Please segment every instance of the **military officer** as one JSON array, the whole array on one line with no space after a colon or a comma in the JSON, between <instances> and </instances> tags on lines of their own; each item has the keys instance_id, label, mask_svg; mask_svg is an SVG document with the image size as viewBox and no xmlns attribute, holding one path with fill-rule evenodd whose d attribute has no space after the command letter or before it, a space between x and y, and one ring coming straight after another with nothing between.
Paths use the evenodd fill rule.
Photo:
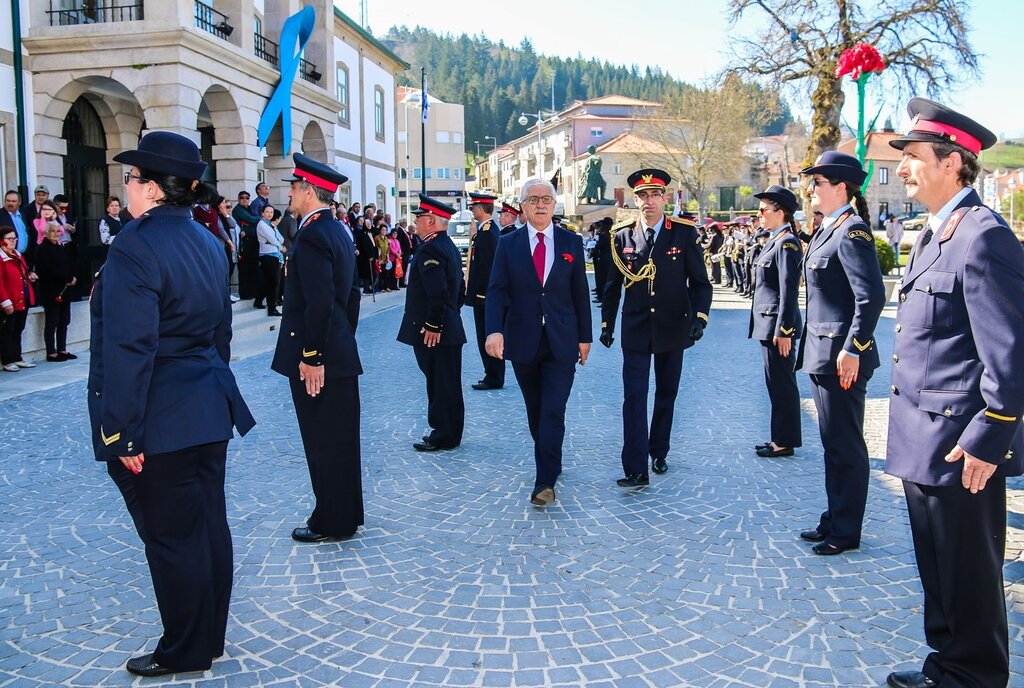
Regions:
<instances>
[{"instance_id":1,"label":"military officer","mask_svg":"<svg viewBox=\"0 0 1024 688\"><path fill-rule=\"evenodd\" d=\"M889 143L903 153L896 171L911 199L927 208L931 216L911 254L899 291L891 386L886 472L903 480L918 567L923 587L925 640L932 649L920 671L895 672L887 681L893 688L924 688L928 686L1006 686L1009 680L1008 629L1002 577L1006 536L1006 477L1024 474L1024 438L1021 431L1024 397L1024 250L1001 216L984 206L972 186L979 172L978 153L994 144L997 136L968 117L924 98L912 98L907 109L913 121L910 133Z\"/></svg>"},{"instance_id":2,"label":"military officer","mask_svg":"<svg viewBox=\"0 0 1024 688\"><path fill-rule=\"evenodd\" d=\"M793 344L796 333L800 331L802 322L798 300L803 253L801 242L793 233L793 216L799 205L795 193L783 187L774 184L765 191L753 196L759 200L758 214L771 234L755 263L756 279L747 336L760 341L764 362L765 380L771 404L770 442L754 447L758 456L768 457L791 456L795 447L802 446L800 399L795 373L796 354Z\"/></svg>"},{"instance_id":3,"label":"military officer","mask_svg":"<svg viewBox=\"0 0 1024 688\"><path fill-rule=\"evenodd\" d=\"M501 210L499 214L500 232L502 236L511 232L518 228L518 223L520 215L520 210L515 206L507 202L503 202Z\"/></svg>"},{"instance_id":4,"label":"military officer","mask_svg":"<svg viewBox=\"0 0 1024 688\"><path fill-rule=\"evenodd\" d=\"M713 293L704 265L703 254L694 222L665 216L666 188L671 180L666 172L656 169L640 169L626 178L634 193L634 201L642 213L639 220L616 232L610 256L612 264L603 296L600 342L606 347L611 347L619 302L623 300L621 331L623 362L622 376L624 388L623 421L624 442L620 457L625 477L616 482L621 487L641 487L649 484L648 457L653 471L659 474L666 473L674 406L682 370L683 352L701 338L708 319ZM652 357L654 362L655 400L652 420L648 425L647 402Z\"/></svg>"},{"instance_id":5,"label":"military officer","mask_svg":"<svg viewBox=\"0 0 1024 688\"><path fill-rule=\"evenodd\" d=\"M199 181L207 167L193 141L172 132L151 132L142 137L137 150L119 152L113 159L129 168L123 181L135 219L121 229L96 280L90 302L91 320L88 404L95 458L103 462L121 492L144 545L164 632L154 651L128 660L127 671L146 677L205 670L223 654L233 571L231 538L226 513L224 487L227 447L235 428L243 435L255 424L229 368L231 323L227 262L221 243L192 219L192 205L214 201L217 190Z\"/></svg>"},{"instance_id":6,"label":"military officer","mask_svg":"<svg viewBox=\"0 0 1024 688\"><path fill-rule=\"evenodd\" d=\"M604 217L596 223L596 236L597 244L592 252L594 269L594 303L601 304L610 269L612 269L611 262L611 256L613 233L612 228L614 223L612 217Z\"/></svg>"},{"instance_id":7,"label":"military officer","mask_svg":"<svg viewBox=\"0 0 1024 688\"><path fill-rule=\"evenodd\" d=\"M447 233L447 223L455 212L455 208L420 193L414 232L422 241L411 262L404 314L397 340L413 347L418 366L426 378L429 433L412 446L418 451L430 452L455 448L461 443L464 428L465 410L461 385L462 347L467 340L459 312L466 292L460 253Z\"/></svg>"},{"instance_id":8,"label":"military officer","mask_svg":"<svg viewBox=\"0 0 1024 688\"><path fill-rule=\"evenodd\" d=\"M811 205L826 216L821 228L815 232L804 259L807 294L807 317L797 366L810 374L824 455L827 506L815 528L801 532L800 538L816 543L811 551L819 555L834 555L859 547L868 488L869 464L863 429L867 383L880 361L873 333L884 304L884 290L867 208L861 189L866 176L857 158L830 150L819 156L814 165L803 169L802 174L810 175Z\"/></svg>"},{"instance_id":9,"label":"military officer","mask_svg":"<svg viewBox=\"0 0 1024 688\"><path fill-rule=\"evenodd\" d=\"M487 193L470 192L470 210L477 224L476 233L471 237L467 261L467 284L466 303L473 308L475 330L479 353L483 363L484 377L471 387L475 390L485 390L498 389L503 388L505 375L505 364L503 360L489 356L485 350L485 300L499 235L493 218L495 196Z\"/></svg>"},{"instance_id":10,"label":"military officer","mask_svg":"<svg viewBox=\"0 0 1024 688\"><path fill-rule=\"evenodd\" d=\"M361 482L359 376L362 372L355 336L360 295L354 281L355 251L352 241L328 207L340 185L348 180L343 174L300 153L294 153L294 175L289 179L291 207L300 217L286 276L284 310L272 370L288 378L314 494L314 507L304 526L293 529L292 538L300 542L310 543L352 536L364 522Z\"/></svg>"}]
</instances>

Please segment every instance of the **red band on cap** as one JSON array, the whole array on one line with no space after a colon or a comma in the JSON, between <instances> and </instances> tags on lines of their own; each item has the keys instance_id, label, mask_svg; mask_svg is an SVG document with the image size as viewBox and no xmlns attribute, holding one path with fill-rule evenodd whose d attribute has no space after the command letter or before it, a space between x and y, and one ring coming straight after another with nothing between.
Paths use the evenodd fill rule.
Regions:
<instances>
[{"instance_id":1,"label":"red band on cap","mask_svg":"<svg viewBox=\"0 0 1024 688\"><path fill-rule=\"evenodd\" d=\"M301 178L308 182L331 192L336 192L339 186L338 183L328 181L307 171L296 168L293 173L293 176Z\"/></svg>"},{"instance_id":2,"label":"red band on cap","mask_svg":"<svg viewBox=\"0 0 1024 688\"><path fill-rule=\"evenodd\" d=\"M449 219L452 217L452 213L431 204L421 202L420 207L421 210L426 210L431 213L445 219Z\"/></svg>"},{"instance_id":3,"label":"red band on cap","mask_svg":"<svg viewBox=\"0 0 1024 688\"><path fill-rule=\"evenodd\" d=\"M643 176L633 188L635 190L656 186L663 188L667 186L665 180L651 176L652 177Z\"/></svg>"},{"instance_id":4,"label":"red band on cap","mask_svg":"<svg viewBox=\"0 0 1024 688\"><path fill-rule=\"evenodd\" d=\"M951 142L961 146L976 155L980 154L982 147L981 142L973 136L961 130L940 122L921 119L917 119L912 126L911 133L928 133L940 135L947 139Z\"/></svg>"}]
</instances>

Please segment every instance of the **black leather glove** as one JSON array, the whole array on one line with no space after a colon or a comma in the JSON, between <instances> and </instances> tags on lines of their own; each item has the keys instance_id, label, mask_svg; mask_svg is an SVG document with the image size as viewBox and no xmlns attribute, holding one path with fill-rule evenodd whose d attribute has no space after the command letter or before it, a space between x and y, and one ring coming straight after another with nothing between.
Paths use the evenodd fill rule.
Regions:
<instances>
[{"instance_id":1,"label":"black leather glove","mask_svg":"<svg viewBox=\"0 0 1024 688\"><path fill-rule=\"evenodd\" d=\"M606 347L606 348L610 348L614 342L614 338L611 331L606 329L602 329L601 334L599 338L600 343Z\"/></svg>"},{"instance_id":2,"label":"black leather glove","mask_svg":"<svg viewBox=\"0 0 1024 688\"><path fill-rule=\"evenodd\" d=\"M695 342L701 339L704 333L704 322L699 318L695 318L690 327L688 335L691 340Z\"/></svg>"}]
</instances>

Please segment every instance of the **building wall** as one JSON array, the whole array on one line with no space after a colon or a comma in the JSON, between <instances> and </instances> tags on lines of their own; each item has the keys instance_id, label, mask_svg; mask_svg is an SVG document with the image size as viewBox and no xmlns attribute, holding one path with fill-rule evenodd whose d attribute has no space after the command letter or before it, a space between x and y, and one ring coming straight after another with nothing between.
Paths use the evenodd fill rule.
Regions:
<instances>
[{"instance_id":1,"label":"building wall","mask_svg":"<svg viewBox=\"0 0 1024 688\"><path fill-rule=\"evenodd\" d=\"M453 104L430 100L429 115L425 130L426 141L425 150L428 173L426 181L426 194L457 206L465 188L464 170L465 160L465 131L464 108L461 104ZM407 215L409 208L414 208L418 203L418 194L422 188L421 167L423 163L421 152L421 116L419 91L415 91L404 103L399 103L397 115L399 169L398 190L400 215ZM408 177L408 203L406 199L406 181L401 171ZM439 132L448 142L439 142L438 137ZM439 167L443 172L439 178Z\"/></svg>"},{"instance_id":2,"label":"building wall","mask_svg":"<svg viewBox=\"0 0 1024 688\"><path fill-rule=\"evenodd\" d=\"M0 12L3 18L0 22L0 181L1 193L17 187L19 179L17 145L15 82L13 64L13 34L11 22L11 0L1 0L0 5ZM23 69L23 80L25 99L25 127L27 140L31 141L34 136L34 121L31 115L33 82L31 72L27 69ZM30 190L34 186L35 170L35 161L29 144L27 152L25 176ZM29 13L26 6L22 3L21 21L22 25L22 36L27 35L29 26Z\"/></svg>"}]
</instances>

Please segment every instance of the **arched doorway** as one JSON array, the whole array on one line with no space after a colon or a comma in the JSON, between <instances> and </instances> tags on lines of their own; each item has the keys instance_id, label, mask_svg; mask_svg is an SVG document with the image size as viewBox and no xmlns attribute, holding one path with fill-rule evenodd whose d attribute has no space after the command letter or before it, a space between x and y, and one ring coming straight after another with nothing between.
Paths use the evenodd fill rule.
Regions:
<instances>
[{"instance_id":1,"label":"arched doorway","mask_svg":"<svg viewBox=\"0 0 1024 688\"><path fill-rule=\"evenodd\" d=\"M69 209L77 224L77 234L75 244L77 248L79 295L87 293L91 285L91 276L105 258L105 248L99 240L98 223L105 212L105 202L109 194L106 136L99 114L84 94L76 99L64 120L62 131L62 137L66 144L66 153L63 160L64 193L69 198Z\"/></svg>"}]
</instances>

